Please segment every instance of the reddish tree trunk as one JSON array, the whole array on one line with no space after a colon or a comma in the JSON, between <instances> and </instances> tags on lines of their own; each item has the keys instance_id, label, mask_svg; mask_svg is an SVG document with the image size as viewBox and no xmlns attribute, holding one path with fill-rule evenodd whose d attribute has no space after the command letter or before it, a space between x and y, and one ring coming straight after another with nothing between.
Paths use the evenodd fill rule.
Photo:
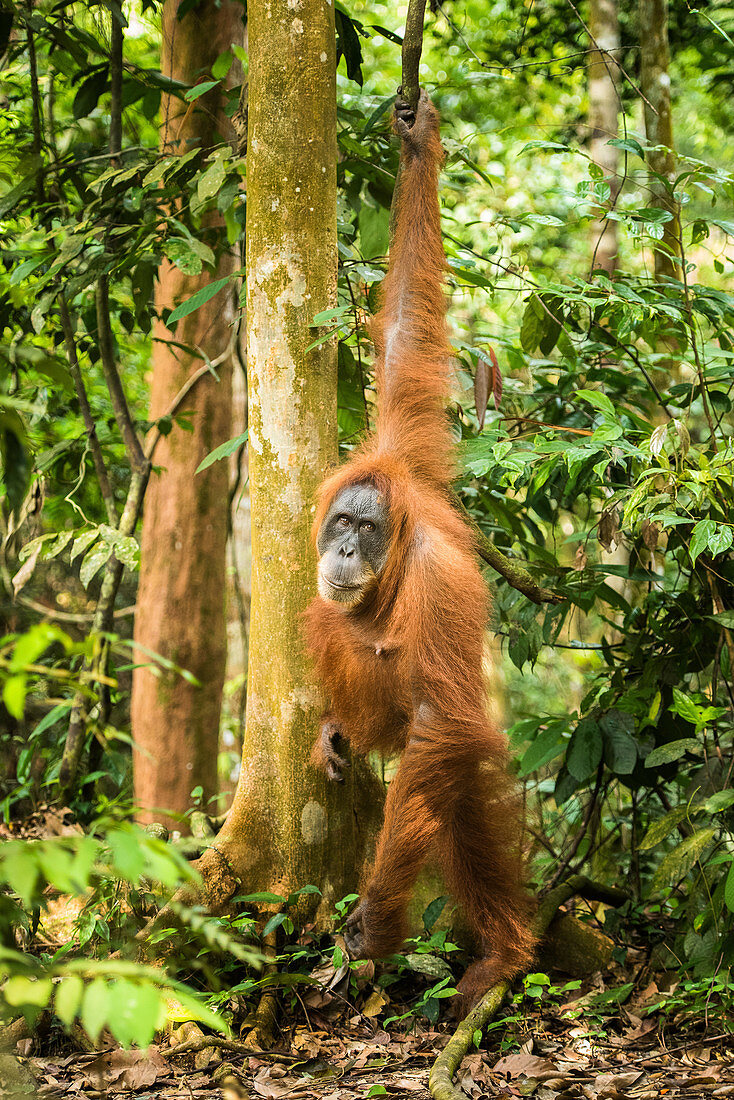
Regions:
<instances>
[{"instance_id":1,"label":"reddish tree trunk","mask_svg":"<svg viewBox=\"0 0 734 1100\"><path fill-rule=\"evenodd\" d=\"M217 362L218 382L208 374L198 381L180 408L193 428L190 432L176 424L159 446L146 499L142 536L142 564L135 629L136 642L193 673L200 683L192 684L176 673L155 674L155 665L136 669L133 682L132 727L136 748L134 760L134 793L143 820L165 820L165 810L179 816L190 807L192 788L202 786L205 799L216 793L219 721L226 652L225 577L228 516L228 463L219 461L200 474L194 473L204 456L231 436L231 356L227 355L235 312L233 288L227 286L208 303L180 321L172 333L160 322L155 326L150 416L153 420L165 414L184 384L208 359ZM177 19L178 0L166 0L163 12L163 73L189 83L206 74L218 55L243 38L242 7L239 3L205 0L181 20ZM171 96L164 100L160 142L167 152L209 147L231 134L229 121L222 113L221 93L216 89L189 105ZM223 255L217 272L190 276L164 261L155 293L158 311L190 297L199 287L236 269L234 256ZM188 353L182 346L199 349L202 354ZM141 663L147 660L144 650L136 656Z\"/></svg>"}]
</instances>

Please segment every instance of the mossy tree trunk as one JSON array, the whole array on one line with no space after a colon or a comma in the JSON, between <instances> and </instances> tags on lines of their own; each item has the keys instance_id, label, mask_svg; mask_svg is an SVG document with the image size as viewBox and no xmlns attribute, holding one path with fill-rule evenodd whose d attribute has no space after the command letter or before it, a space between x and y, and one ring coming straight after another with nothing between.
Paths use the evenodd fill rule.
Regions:
<instances>
[{"instance_id":1,"label":"mossy tree trunk","mask_svg":"<svg viewBox=\"0 0 734 1100\"><path fill-rule=\"evenodd\" d=\"M201 785L205 799L217 792L217 759L220 709L226 656L225 579L228 518L228 465L221 461L196 475L198 465L209 452L230 437L232 383L230 345L235 314L234 291L227 287L169 331L160 321L155 326L150 416L154 420L165 414L188 379L208 361L216 362L219 381L207 374L199 379L177 412L190 422L191 432L175 424L159 445L146 499L142 535L142 563L135 627L136 642L195 674L198 686L175 674L154 675L149 667L137 667L133 679L132 732L137 747L134 759L134 794L144 820L165 820L164 809L180 816L190 807L192 789ZM191 84L206 73L220 54L243 39L242 4L205 0L179 20L179 0L166 0L163 10L163 73ZM182 153L196 146L205 150L232 134L218 88L188 105L176 97L164 97L161 130L162 150ZM156 288L156 307L170 309L212 280L236 270L236 257L225 253L216 272L190 276L164 260Z\"/></svg>"},{"instance_id":2,"label":"mossy tree trunk","mask_svg":"<svg viewBox=\"0 0 734 1100\"><path fill-rule=\"evenodd\" d=\"M614 205L619 189L619 150L607 143L618 136L618 121L619 99L617 88L619 71L615 62L619 50L620 40L616 0L590 0L589 18L592 41L588 64L590 147L591 160L602 170L604 179L610 188L609 207ZM591 234L592 266L611 276L616 269L618 257L618 244L616 222L601 218L594 221Z\"/></svg>"},{"instance_id":3,"label":"mossy tree trunk","mask_svg":"<svg viewBox=\"0 0 734 1100\"><path fill-rule=\"evenodd\" d=\"M671 86L669 70L668 17L668 0L639 0L639 26L641 57L641 89L646 100L643 104L646 136L650 148L646 157L651 174L652 201L648 204L668 210L673 217L663 225L663 233L659 246L654 249L655 278L667 277L678 278L680 270L674 259L680 255L680 229L677 206L669 189L663 181L673 184L676 169L672 123Z\"/></svg>"},{"instance_id":4,"label":"mossy tree trunk","mask_svg":"<svg viewBox=\"0 0 734 1100\"><path fill-rule=\"evenodd\" d=\"M209 860L214 863L223 852L247 889L273 889L283 894L310 882L321 889L327 902L356 887L373 803L379 812L378 780L351 769L344 785L330 784L308 761L323 704L304 651L300 616L315 592L315 555L310 536L315 491L327 468L337 461L336 421L337 347L333 339L307 351L322 330L309 328L315 315L336 305L336 115L334 7L328 0L250 0L248 7L249 66L247 248L247 340L250 486L252 534L252 591L247 704L242 771L232 807Z\"/></svg>"}]
</instances>

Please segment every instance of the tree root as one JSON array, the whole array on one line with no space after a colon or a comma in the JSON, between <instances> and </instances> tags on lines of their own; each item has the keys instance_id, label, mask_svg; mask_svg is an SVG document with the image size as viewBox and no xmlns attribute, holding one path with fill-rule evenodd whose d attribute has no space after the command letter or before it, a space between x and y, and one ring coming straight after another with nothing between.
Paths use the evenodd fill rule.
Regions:
<instances>
[{"instance_id":1,"label":"tree root","mask_svg":"<svg viewBox=\"0 0 734 1100\"><path fill-rule=\"evenodd\" d=\"M466 1100L465 1093L453 1085L453 1077L470 1046L477 1030L482 1030L499 1009L509 989L509 982L501 982L486 993L464 1019L459 1023L447 1045L434 1062L429 1078L429 1089L434 1100ZM628 896L624 891L597 884L583 875L573 875L550 891L543 899L538 908L535 925L536 934L540 940L547 931L559 907L575 895L613 905L620 905Z\"/></svg>"},{"instance_id":2,"label":"tree root","mask_svg":"<svg viewBox=\"0 0 734 1100\"><path fill-rule=\"evenodd\" d=\"M273 1044L275 1040L274 1032L277 1021L277 993L275 987L266 987L254 1012L248 1019L245 1026L250 1026L245 1036L247 1042L254 1044L264 1050L268 1050ZM270 961L264 967L263 972L265 976L277 973L277 967L275 963L276 947L276 932L272 931L264 940L264 950Z\"/></svg>"}]
</instances>

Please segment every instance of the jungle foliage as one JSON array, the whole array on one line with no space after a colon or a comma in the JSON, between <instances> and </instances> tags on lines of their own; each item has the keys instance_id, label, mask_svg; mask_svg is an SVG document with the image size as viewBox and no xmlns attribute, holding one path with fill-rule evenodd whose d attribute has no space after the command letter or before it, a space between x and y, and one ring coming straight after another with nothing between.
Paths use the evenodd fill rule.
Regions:
<instances>
[{"instance_id":1,"label":"jungle foliage","mask_svg":"<svg viewBox=\"0 0 734 1100\"><path fill-rule=\"evenodd\" d=\"M629 920L642 920L696 981L715 975L725 994L734 957L734 450L732 410L734 379L734 156L732 152L732 10L710 2L670 4L677 169L660 204L651 188L637 85L636 5L619 4L624 43L620 112L621 190L614 198L585 146L585 24L563 0L526 7L512 0L446 1L427 22L424 81L442 113L447 160L442 195L457 372L457 403L450 409L461 462L456 492L483 534L560 598L536 605L493 573L495 629L510 663L508 723L536 842L533 871L539 886L581 867L630 890ZM146 368L151 346L153 284L163 256L190 274L212 269L220 251L243 237L245 204L243 150L224 143L212 154L160 155L156 122L162 90L191 104L222 80L237 56L247 81L247 55L236 46L192 87L175 85L156 69L156 4L43 3L2 5L0 20L4 109L0 118L0 305L3 634L0 659L3 704L1 806L5 825L56 797L70 714L83 704L89 767L67 798L83 825L111 817L117 825L70 848L57 866L44 848L3 847L2 968L14 975L7 1002L21 1008L30 989L57 978L60 1019L85 1018L86 999L108 979L55 959L40 977L17 957L17 933L43 901L38 882L75 891L151 875L171 885L185 867L121 825L129 792L128 674L132 658L121 608L133 602L138 552L130 508L141 485L124 436L129 423L148 437L188 427L181 416L149 423L145 419ZM367 323L384 273L396 156L388 119L399 71L398 26L389 4L337 5L339 68L339 305L313 320L314 342L339 336L339 442L348 451L374 415ZM621 261L613 278L593 271L591 226L602 219L617 224ZM651 260L671 219L680 221L674 277L656 281ZM128 974L121 961L114 976L136 986L138 1002L154 1006L150 977ZM169 321L201 308L226 279L175 306ZM241 87L228 92L231 117L241 110ZM43 606L56 608L62 625L44 621ZM98 610L118 569L113 601ZM129 1021L123 1040L144 1040ZM245 444L238 436L212 462ZM122 148L110 139L121 122Z\"/></svg>"}]
</instances>

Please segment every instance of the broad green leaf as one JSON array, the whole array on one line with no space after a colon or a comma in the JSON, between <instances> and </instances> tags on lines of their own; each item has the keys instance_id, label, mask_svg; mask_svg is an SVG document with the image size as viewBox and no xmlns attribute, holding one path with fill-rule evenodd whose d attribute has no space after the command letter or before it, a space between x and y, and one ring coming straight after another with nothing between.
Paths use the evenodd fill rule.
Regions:
<instances>
[{"instance_id":1,"label":"broad green leaf","mask_svg":"<svg viewBox=\"0 0 734 1100\"><path fill-rule=\"evenodd\" d=\"M595 773L601 761L603 753L603 739L601 731L595 720L587 718L580 721L572 735L566 755L566 765L572 776L581 783Z\"/></svg>"},{"instance_id":2,"label":"broad green leaf","mask_svg":"<svg viewBox=\"0 0 734 1100\"><path fill-rule=\"evenodd\" d=\"M449 899L448 895L434 898L426 908L422 916L423 924L426 932L430 932L443 911L446 903Z\"/></svg>"},{"instance_id":3,"label":"broad green leaf","mask_svg":"<svg viewBox=\"0 0 734 1100\"><path fill-rule=\"evenodd\" d=\"M72 546L70 559L72 563L78 555L82 553L89 548L94 541L100 536L100 532L99 528L95 528L83 532L75 538Z\"/></svg>"},{"instance_id":4,"label":"broad green leaf","mask_svg":"<svg viewBox=\"0 0 734 1100\"><path fill-rule=\"evenodd\" d=\"M680 822L684 820L688 813L688 807L684 805L675 808L667 813L661 818L651 824L639 845L639 850L648 850L655 847L670 835Z\"/></svg>"},{"instance_id":5,"label":"broad green leaf","mask_svg":"<svg viewBox=\"0 0 734 1100\"><path fill-rule=\"evenodd\" d=\"M728 909L734 914L734 861L732 863L728 873L725 885L725 902Z\"/></svg>"},{"instance_id":6,"label":"broad green leaf","mask_svg":"<svg viewBox=\"0 0 734 1100\"><path fill-rule=\"evenodd\" d=\"M269 892L260 892L251 894L239 896L236 899L238 903L246 905L252 905L272 903L277 904L285 904L287 899L283 896Z\"/></svg>"},{"instance_id":7,"label":"broad green leaf","mask_svg":"<svg viewBox=\"0 0 734 1100\"><path fill-rule=\"evenodd\" d=\"M94 1044L102 1030L108 1024L110 1005L110 991L107 983L104 978L97 977L85 987L80 1017L81 1024Z\"/></svg>"},{"instance_id":8,"label":"broad green leaf","mask_svg":"<svg viewBox=\"0 0 734 1100\"><path fill-rule=\"evenodd\" d=\"M533 295L528 299L523 315L520 333L520 345L527 354L534 354L542 338L546 325L547 315L543 306L537 296Z\"/></svg>"},{"instance_id":9,"label":"broad green leaf","mask_svg":"<svg viewBox=\"0 0 734 1100\"><path fill-rule=\"evenodd\" d=\"M199 179L197 187L197 196L200 202L204 202L216 195L222 188L226 176L227 168L225 159L219 155L208 167Z\"/></svg>"},{"instance_id":10,"label":"broad green leaf","mask_svg":"<svg viewBox=\"0 0 734 1100\"><path fill-rule=\"evenodd\" d=\"M34 1006L40 1008L46 1008L51 999L53 988L51 978L32 978L21 975L13 975L8 979L3 988L3 997L7 1004L13 1007L20 1008L27 1006Z\"/></svg>"},{"instance_id":11,"label":"broad green leaf","mask_svg":"<svg viewBox=\"0 0 734 1100\"><path fill-rule=\"evenodd\" d=\"M84 989L83 980L77 975L73 974L63 978L56 986L54 1000L54 1011L63 1024L68 1028L76 1016L81 1005Z\"/></svg>"},{"instance_id":12,"label":"broad green leaf","mask_svg":"<svg viewBox=\"0 0 734 1100\"><path fill-rule=\"evenodd\" d=\"M580 389L576 391L576 397L584 399L602 412L602 414L616 420L617 416L613 403L607 395L599 391L586 389Z\"/></svg>"},{"instance_id":13,"label":"broad green leaf","mask_svg":"<svg viewBox=\"0 0 734 1100\"><path fill-rule=\"evenodd\" d=\"M698 521L692 531L690 545L689 549L692 562L694 563L702 552L708 548L709 540L716 532L716 522L710 519L706 519Z\"/></svg>"},{"instance_id":14,"label":"broad green leaf","mask_svg":"<svg viewBox=\"0 0 734 1100\"><path fill-rule=\"evenodd\" d=\"M693 752L700 751L701 746L697 740L692 738L684 738L658 746L644 759L645 767L650 768L669 763L679 759L687 752Z\"/></svg>"},{"instance_id":15,"label":"broad green leaf","mask_svg":"<svg viewBox=\"0 0 734 1100\"><path fill-rule=\"evenodd\" d=\"M728 610L709 616L708 617L722 627L730 630L734 630L734 610Z\"/></svg>"},{"instance_id":16,"label":"broad green leaf","mask_svg":"<svg viewBox=\"0 0 734 1100\"><path fill-rule=\"evenodd\" d=\"M727 809L734 804L734 790L729 789L716 792L707 799L704 805L705 809L708 813L718 813Z\"/></svg>"},{"instance_id":17,"label":"broad green leaf","mask_svg":"<svg viewBox=\"0 0 734 1100\"><path fill-rule=\"evenodd\" d=\"M86 589L101 567L106 563L114 549L107 543L103 542L91 550L83 559L80 569L80 581Z\"/></svg>"},{"instance_id":18,"label":"broad green leaf","mask_svg":"<svg viewBox=\"0 0 734 1100\"><path fill-rule=\"evenodd\" d=\"M30 908L34 903L39 874L39 865L37 857L38 847L37 843L21 841L5 842L1 850L3 875L11 889L17 894L26 908Z\"/></svg>"},{"instance_id":19,"label":"broad green leaf","mask_svg":"<svg viewBox=\"0 0 734 1100\"><path fill-rule=\"evenodd\" d=\"M4 704L11 716L19 720L23 718L27 688L27 677L23 674L16 674L7 679L3 687L3 700Z\"/></svg>"},{"instance_id":20,"label":"broad green leaf","mask_svg":"<svg viewBox=\"0 0 734 1100\"><path fill-rule=\"evenodd\" d=\"M698 861L703 852L713 839L718 831L714 828L707 828L698 831L681 841L662 861L653 879L653 888L659 889L666 885L673 885L682 880Z\"/></svg>"},{"instance_id":21,"label":"broad green leaf","mask_svg":"<svg viewBox=\"0 0 734 1100\"><path fill-rule=\"evenodd\" d=\"M530 745L524 754L521 761L518 776L523 777L540 768L562 753L568 743L568 739L565 735L567 726L565 720L558 720L551 723L548 728L540 733Z\"/></svg>"},{"instance_id":22,"label":"broad green leaf","mask_svg":"<svg viewBox=\"0 0 734 1100\"><path fill-rule=\"evenodd\" d=\"M730 526L718 525L715 531L708 539L708 548L714 556L723 553L731 548L734 539L734 535Z\"/></svg>"},{"instance_id":23,"label":"broad green leaf","mask_svg":"<svg viewBox=\"0 0 734 1100\"><path fill-rule=\"evenodd\" d=\"M185 98L189 101L193 101L211 91L219 86L220 80L211 80L209 81L204 81L185 91Z\"/></svg>"},{"instance_id":24,"label":"broad green leaf","mask_svg":"<svg viewBox=\"0 0 734 1100\"><path fill-rule=\"evenodd\" d=\"M617 709L612 709L601 719L600 724L604 732L605 744L605 761L612 772L617 775L627 775L633 771L637 760L637 745L630 732L634 729L634 721L631 716Z\"/></svg>"}]
</instances>

